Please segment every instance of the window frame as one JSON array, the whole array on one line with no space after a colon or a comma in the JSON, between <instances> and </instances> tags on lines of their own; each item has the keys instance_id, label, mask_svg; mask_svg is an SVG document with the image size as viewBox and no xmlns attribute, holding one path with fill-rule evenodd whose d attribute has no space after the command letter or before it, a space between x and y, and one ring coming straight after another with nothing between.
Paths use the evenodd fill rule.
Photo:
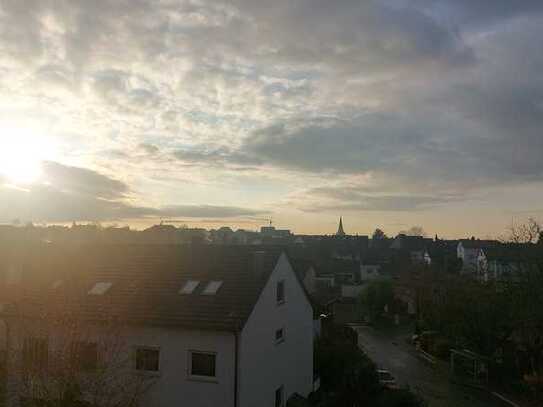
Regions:
<instances>
[{"instance_id":1,"label":"window frame","mask_svg":"<svg viewBox=\"0 0 543 407\"><path fill-rule=\"evenodd\" d=\"M286 284L285 279L282 279L276 282L276 301L277 305L281 305L285 303L286 301ZM282 288L281 293L282 295L280 299L280 292L279 287L281 286Z\"/></svg>"},{"instance_id":2,"label":"window frame","mask_svg":"<svg viewBox=\"0 0 543 407\"><path fill-rule=\"evenodd\" d=\"M161 349L159 346L138 345L134 346L133 359L133 369L137 372L142 374L151 375L160 375L161 371ZM158 365L157 370L138 369L138 350L147 351L154 351L158 352Z\"/></svg>"},{"instance_id":3,"label":"window frame","mask_svg":"<svg viewBox=\"0 0 543 407\"><path fill-rule=\"evenodd\" d=\"M200 350L192 349L188 351L187 366L187 377L189 380L216 383L218 383L217 368L217 352L211 351L206 351ZM214 364L213 368L214 372L214 376L210 376L193 374L192 372L193 354L197 354L210 355L214 357Z\"/></svg>"}]
</instances>

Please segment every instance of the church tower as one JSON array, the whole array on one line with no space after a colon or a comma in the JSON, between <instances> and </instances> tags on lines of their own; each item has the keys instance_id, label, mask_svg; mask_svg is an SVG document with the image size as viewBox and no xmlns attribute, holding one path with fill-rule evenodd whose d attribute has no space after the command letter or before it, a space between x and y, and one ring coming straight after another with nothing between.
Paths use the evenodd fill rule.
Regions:
<instances>
[{"instance_id":1,"label":"church tower","mask_svg":"<svg viewBox=\"0 0 543 407\"><path fill-rule=\"evenodd\" d=\"M343 228L342 219L342 217L340 217L338 231L337 230L336 236L345 236L346 234Z\"/></svg>"}]
</instances>

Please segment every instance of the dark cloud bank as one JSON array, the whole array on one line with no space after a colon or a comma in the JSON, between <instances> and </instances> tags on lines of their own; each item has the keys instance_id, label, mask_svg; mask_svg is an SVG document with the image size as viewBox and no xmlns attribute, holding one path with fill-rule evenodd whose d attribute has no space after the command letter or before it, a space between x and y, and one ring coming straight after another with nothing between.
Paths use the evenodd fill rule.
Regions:
<instances>
[{"instance_id":1,"label":"dark cloud bank","mask_svg":"<svg viewBox=\"0 0 543 407\"><path fill-rule=\"evenodd\" d=\"M130 191L128 186L124 183L88 169L66 166L53 162L45 162L43 179L52 181L45 183L39 183L29 186L24 189L12 186L0 178L0 222L7 222L17 219L28 221L48 222L95 221L109 221L126 219L171 217L220 218L252 216L264 213L266 211L232 206L202 205L175 205L159 208L135 206L126 201Z\"/></svg>"}]
</instances>

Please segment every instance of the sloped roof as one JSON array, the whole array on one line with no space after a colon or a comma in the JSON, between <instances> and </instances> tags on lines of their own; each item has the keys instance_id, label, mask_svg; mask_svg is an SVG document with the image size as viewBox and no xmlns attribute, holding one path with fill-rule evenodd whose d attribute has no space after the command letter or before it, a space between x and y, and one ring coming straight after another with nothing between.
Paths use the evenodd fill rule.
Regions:
<instances>
[{"instance_id":1,"label":"sloped roof","mask_svg":"<svg viewBox=\"0 0 543 407\"><path fill-rule=\"evenodd\" d=\"M312 260L300 258L295 258L290 256L289 258L291 265L298 276L302 281L305 277L307 272L312 268L316 271L316 267Z\"/></svg>"},{"instance_id":2,"label":"sloped roof","mask_svg":"<svg viewBox=\"0 0 543 407\"><path fill-rule=\"evenodd\" d=\"M413 236L401 234L395 238L395 242L398 242L399 248L404 249L410 251L418 251L423 250L434 240L427 238L422 237L424 236Z\"/></svg>"},{"instance_id":3,"label":"sloped roof","mask_svg":"<svg viewBox=\"0 0 543 407\"><path fill-rule=\"evenodd\" d=\"M467 249L473 249L486 248L498 245L500 244L500 242L496 240L489 240L469 239L463 239L459 241L461 242L463 247Z\"/></svg>"},{"instance_id":4,"label":"sloped roof","mask_svg":"<svg viewBox=\"0 0 543 407\"><path fill-rule=\"evenodd\" d=\"M227 246L133 245L84 246L69 251L51 244L38 250L24 261L24 281L21 285L19 304L30 312L32 303L38 307L60 305L78 312L85 318L94 320L117 318L131 323L235 331L241 329L251 312L282 252L280 248L272 247ZM223 281L215 295L202 295L202 291L210 281ZM88 295L89 291L98 283L111 283L111 287L102 295ZM192 294L179 294L180 290L188 280L201 281Z\"/></svg>"}]
</instances>

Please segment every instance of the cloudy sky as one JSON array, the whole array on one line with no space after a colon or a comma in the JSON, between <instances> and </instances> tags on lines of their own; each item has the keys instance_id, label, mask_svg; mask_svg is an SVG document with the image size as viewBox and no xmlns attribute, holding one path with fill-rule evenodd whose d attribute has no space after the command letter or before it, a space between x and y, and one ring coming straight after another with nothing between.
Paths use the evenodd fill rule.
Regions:
<instances>
[{"instance_id":1,"label":"cloudy sky","mask_svg":"<svg viewBox=\"0 0 543 407\"><path fill-rule=\"evenodd\" d=\"M273 0L193 1L169 0L0 0L0 223L16 219L46 222L96 221L143 226L165 219L180 219L191 225L227 225L254 228L272 217L276 225L304 233L330 233L336 229L338 216L343 215L347 233L370 233L377 225L392 234L413 225L422 225L429 233L450 236L499 234L512 219L543 216L543 0Z\"/></svg>"}]
</instances>

